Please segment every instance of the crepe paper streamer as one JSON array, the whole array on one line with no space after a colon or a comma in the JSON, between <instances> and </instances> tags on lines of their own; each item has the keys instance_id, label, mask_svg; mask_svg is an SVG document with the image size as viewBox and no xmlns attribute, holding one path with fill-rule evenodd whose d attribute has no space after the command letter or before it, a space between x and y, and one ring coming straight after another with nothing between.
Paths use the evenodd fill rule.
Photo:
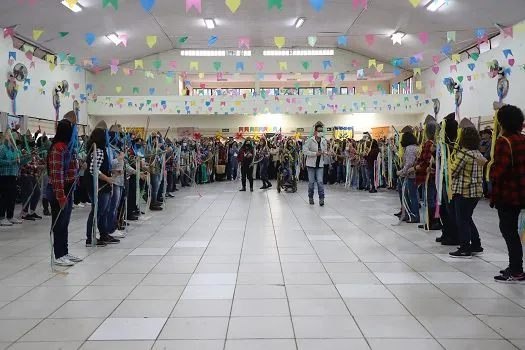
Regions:
<instances>
[{"instance_id":1,"label":"crepe paper streamer","mask_svg":"<svg viewBox=\"0 0 525 350\"><path fill-rule=\"evenodd\" d=\"M426 44L427 44L429 37L429 33L427 32L420 32L419 34L419 38L421 42L421 43Z\"/></svg>"},{"instance_id":2,"label":"crepe paper streamer","mask_svg":"<svg viewBox=\"0 0 525 350\"><path fill-rule=\"evenodd\" d=\"M282 10L283 6L283 0L268 0L268 10L270 10L274 7L276 7L280 10Z\"/></svg>"},{"instance_id":3,"label":"crepe paper streamer","mask_svg":"<svg viewBox=\"0 0 525 350\"><path fill-rule=\"evenodd\" d=\"M222 63L219 61L215 61L214 63L213 61L213 66L215 70L215 71L219 71L221 69Z\"/></svg>"},{"instance_id":4,"label":"crepe paper streamer","mask_svg":"<svg viewBox=\"0 0 525 350\"><path fill-rule=\"evenodd\" d=\"M281 36L277 37L274 37L274 42L276 46L280 49L284 46L286 42L286 38Z\"/></svg>"},{"instance_id":5,"label":"crepe paper streamer","mask_svg":"<svg viewBox=\"0 0 525 350\"><path fill-rule=\"evenodd\" d=\"M191 71L193 70L198 71L199 69L199 62L197 61L191 61L189 66L189 70Z\"/></svg>"},{"instance_id":6,"label":"crepe paper streamer","mask_svg":"<svg viewBox=\"0 0 525 350\"><path fill-rule=\"evenodd\" d=\"M147 45L148 45L150 49L154 47L156 45L157 41L157 36L147 36L146 39Z\"/></svg>"},{"instance_id":7,"label":"crepe paper streamer","mask_svg":"<svg viewBox=\"0 0 525 350\"><path fill-rule=\"evenodd\" d=\"M447 32L447 42L455 42L456 40L456 31L451 31Z\"/></svg>"},{"instance_id":8,"label":"crepe paper streamer","mask_svg":"<svg viewBox=\"0 0 525 350\"><path fill-rule=\"evenodd\" d=\"M119 3L118 5L118 0L103 0L103 8L107 7L110 3L116 11L117 9L118 11Z\"/></svg>"},{"instance_id":9,"label":"crepe paper streamer","mask_svg":"<svg viewBox=\"0 0 525 350\"><path fill-rule=\"evenodd\" d=\"M409 0L412 5L414 8L418 7L421 1L422 0Z\"/></svg>"},{"instance_id":10,"label":"crepe paper streamer","mask_svg":"<svg viewBox=\"0 0 525 350\"><path fill-rule=\"evenodd\" d=\"M32 33L33 39L33 40L38 41L41 36L42 35L44 31L42 30L35 29L34 31L33 29L33 35Z\"/></svg>"},{"instance_id":11,"label":"crepe paper streamer","mask_svg":"<svg viewBox=\"0 0 525 350\"><path fill-rule=\"evenodd\" d=\"M156 0L140 0L140 3L144 10L144 11L149 12L151 11L155 4Z\"/></svg>"},{"instance_id":12,"label":"crepe paper streamer","mask_svg":"<svg viewBox=\"0 0 525 350\"><path fill-rule=\"evenodd\" d=\"M309 1L313 9L318 12L321 10L324 5L324 0L311 0Z\"/></svg>"},{"instance_id":13,"label":"crepe paper streamer","mask_svg":"<svg viewBox=\"0 0 525 350\"><path fill-rule=\"evenodd\" d=\"M217 36L211 36L208 41L208 46L212 46L217 42L218 38Z\"/></svg>"},{"instance_id":14,"label":"crepe paper streamer","mask_svg":"<svg viewBox=\"0 0 525 350\"><path fill-rule=\"evenodd\" d=\"M225 0L225 2L228 7L232 13L235 13L239 7L241 3L241 0Z\"/></svg>"},{"instance_id":15,"label":"crepe paper streamer","mask_svg":"<svg viewBox=\"0 0 525 350\"><path fill-rule=\"evenodd\" d=\"M371 46L374 44L375 39L375 35L373 34L368 34L366 35L365 36L365 40L368 45Z\"/></svg>"},{"instance_id":16,"label":"crepe paper streamer","mask_svg":"<svg viewBox=\"0 0 525 350\"><path fill-rule=\"evenodd\" d=\"M238 48L241 49L250 49L250 38L245 36L244 37L240 37L238 40Z\"/></svg>"},{"instance_id":17,"label":"crepe paper streamer","mask_svg":"<svg viewBox=\"0 0 525 350\"><path fill-rule=\"evenodd\" d=\"M325 60L322 62L323 68L324 69L326 70L328 67L332 67L332 62L329 60Z\"/></svg>"},{"instance_id":18,"label":"crepe paper streamer","mask_svg":"<svg viewBox=\"0 0 525 350\"><path fill-rule=\"evenodd\" d=\"M96 35L95 34L90 32L85 34L85 39L86 43L90 46L94 43L96 39Z\"/></svg>"},{"instance_id":19,"label":"crepe paper streamer","mask_svg":"<svg viewBox=\"0 0 525 350\"><path fill-rule=\"evenodd\" d=\"M343 35L342 35L338 37L338 45L343 46L347 46L348 42L348 37Z\"/></svg>"},{"instance_id":20,"label":"crepe paper streamer","mask_svg":"<svg viewBox=\"0 0 525 350\"><path fill-rule=\"evenodd\" d=\"M202 12L202 7L201 0L186 0L186 12L188 12L193 8L195 8L196 11L200 13Z\"/></svg>"}]
</instances>

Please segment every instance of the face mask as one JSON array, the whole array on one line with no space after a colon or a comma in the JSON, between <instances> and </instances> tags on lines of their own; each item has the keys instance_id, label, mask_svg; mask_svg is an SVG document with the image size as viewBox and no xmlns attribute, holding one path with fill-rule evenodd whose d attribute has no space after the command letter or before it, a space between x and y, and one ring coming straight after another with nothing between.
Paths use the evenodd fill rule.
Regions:
<instances>
[{"instance_id":1,"label":"face mask","mask_svg":"<svg viewBox=\"0 0 525 350\"><path fill-rule=\"evenodd\" d=\"M322 137L323 135L323 131L321 130L319 131L317 131L317 136Z\"/></svg>"},{"instance_id":2,"label":"face mask","mask_svg":"<svg viewBox=\"0 0 525 350\"><path fill-rule=\"evenodd\" d=\"M183 143L182 145L183 147L187 147L187 143Z\"/></svg>"}]
</instances>

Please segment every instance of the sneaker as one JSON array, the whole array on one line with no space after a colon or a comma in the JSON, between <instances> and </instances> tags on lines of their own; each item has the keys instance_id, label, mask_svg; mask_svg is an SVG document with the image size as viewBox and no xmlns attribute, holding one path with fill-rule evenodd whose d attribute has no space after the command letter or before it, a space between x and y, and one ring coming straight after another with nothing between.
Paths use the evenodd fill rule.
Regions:
<instances>
[{"instance_id":1,"label":"sneaker","mask_svg":"<svg viewBox=\"0 0 525 350\"><path fill-rule=\"evenodd\" d=\"M521 274L517 274L499 275L494 277L495 282L506 283L525 283L525 274L523 273L519 273Z\"/></svg>"},{"instance_id":2,"label":"sneaker","mask_svg":"<svg viewBox=\"0 0 525 350\"><path fill-rule=\"evenodd\" d=\"M163 209L162 207L158 206L150 206L150 210L153 211L162 211Z\"/></svg>"},{"instance_id":3,"label":"sneaker","mask_svg":"<svg viewBox=\"0 0 525 350\"><path fill-rule=\"evenodd\" d=\"M246 192L246 188L243 188L238 191L242 192Z\"/></svg>"},{"instance_id":4,"label":"sneaker","mask_svg":"<svg viewBox=\"0 0 525 350\"><path fill-rule=\"evenodd\" d=\"M75 263L83 261L83 259L79 257L69 254L67 254L66 257L68 259L72 262Z\"/></svg>"},{"instance_id":5,"label":"sneaker","mask_svg":"<svg viewBox=\"0 0 525 350\"><path fill-rule=\"evenodd\" d=\"M122 231L118 231L111 235L114 238L121 239L126 237L126 233Z\"/></svg>"},{"instance_id":6,"label":"sneaker","mask_svg":"<svg viewBox=\"0 0 525 350\"><path fill-rule=\"evenodd\" d=\"M484 249L481 247L477 248L472 248L471 250L471 254L474 256L478 256L483 254Z\"/></svg>"},{"instance_id":7,"label":"sneaker","mask_svg":"<svg viewBox=\"0 0 525 350\"><path fill-rule=\"evenodd\" d=\"M259 189L263 190L269 188L265 185L264 185Z\"/></svg>"},{"instance_id":8,"label":"sneaker","mask_svg":"<svg viewBox=\"0 0 525 350\"><path fill-rule=\"evenodd\" d=\"M103 235L105 236L101 236L101 239L104 243L109 244L116 244L120 243L120 240L113 237L109 235Z\"/></svg>"},{"instance_id":9,"label":"sneaker","mask_svg":"<svg viewBox=\"0 0 525 350\"><path fill-rule=\"evenodd\" d=\"M267 188L271 188L273 185L269 182L267 186Z\"/></svg>"},{"instance_id":10,"label":"sneaker","mask_svg":"<svg viewBox=\"0 0 525 350\"><path fill-rule=\"evenodd\" d=\"M322 208L323 207L325 203L324 202L324 198L320 198L319 200L319 204Z\"/></svg>"},{"instance_id":11,"label":"sneaker","mask_svg":"<svg viewBox=\"0 0 525 350\"><path fill-rule=\"evenodd\" d=\"M82 208L86 207L85 206L84 204L80 203L77 205L77 207Z\"/></svg>"},{"instance_id":12,"label":"sneaker","mask_svg":"<svg viewBox=\"0 0 525 350\"><path fill-rule=\"evenodd\" d=\"M105 247L107 244L103 241L99 239L97 239L96 244L95 246L98 247ZM90 241L86 241L86 245L85 246L89 248L90 247L92 247L92 242Z\"/></svg>"},{"instance_id":13,"label":"sneaker","mask_svg":"<svg viewBox=\"0 0 525 350\"><path fill-rule=\"evenodd\" d=\"M42 218L43 217L39 215L35 212L31 214L28 215L30 216L37 220L41 220Z\"/></svg>"},{"instance_id":14,"label":"sneaker","mask_svg":"<svg viewBox=\"0 0 525 350\"><path fill-rule=\"evenodd\" d=\"M55 265L62 266L72 266L75 264L65 256L62 257L57 259L55 259Z\"/></svg>"},{"instance_id":15,"label":"sneaker","mask_svg":"<svg viewBox=\"0 0 525 350\"><path fill-rule=\"evenodd\" d=\"M402 211L399 212L394 214L394 216L399 217L401 217L402 213Z\"/></svg>"},{"instance_id":16,"label":"sneaker","mask_svg":"<svg viewBox=\"0 0 525 350\"><path fill-rule=\"evenodd\" d=\"M22 216L22 220L33 221L35 221L35 217L34 219L31 215L27 214Z\"/></svg>"},{"instance_id":17,"label":"sneaker","mask_svg":"<svg viewBox=\"0 0 525 350\"><path fill-rule=\"evenodd\" d=\"M508 267L504 269L499 271L500 275L510 275L511 273L510 267Z\"/></svg>"},{"instance_id":18,"label":"sneaker","mask_svg":"<svg viewBox=\"0 0 525 350\"><path fill-rule=\"evenodd\" d=\"M311 205L315 204L313 197L309 197L309 204Z\"/></svg>"},{"instance_id":19,"label":"sneaker","mask_svg":"<svg viewBox=\"0 0 525 350\"><path fill-rule=\"evenodd\" d=\"M449 253L450 256L456 258L463 258L468 259L472 258L472 254L473 253L464 251L458 248L456 251L452 252Z\"/></svg>"},{"instance_id":20,"label":"sneaker","mask_svg":"<svg viewBox=\"0 0 525 350\"><path fill-rule=\"evenodd\" d=\"M375 190L369 190L369 193L377 193L378 191L374 189Z\"/></svg>"},{"instance_id":21,"label":"sneaker","mask_svg":"<svg viewBox=\"0 0 525 350\"><path fill-rule=\"evenodd\" d=\"M5 219L0 220L0 226L13 226L13 223L10 221L4 218Z\"/></svg>"},{"instance_id":22,"label":"sneaker","mask_svg":"<svg viewBox=\"0 0 525 350\"><path fill-rule=\"evenodd\" d=\"M14 217L10 219L7 219L13 224L22 224L23 222L23 221L17 218Z\"/></svg>"}]
</instances>

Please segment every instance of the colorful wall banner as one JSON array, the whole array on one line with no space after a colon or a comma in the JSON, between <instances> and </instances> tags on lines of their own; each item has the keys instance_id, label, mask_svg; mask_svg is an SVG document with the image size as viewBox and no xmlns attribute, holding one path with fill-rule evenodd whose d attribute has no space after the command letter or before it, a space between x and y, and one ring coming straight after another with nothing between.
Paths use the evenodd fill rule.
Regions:
<instances>
[{"instance_id":1,"label":"colorful wall banner","mask_svg":"<svg viewBox=\"0 0 525 350\"><path fill-rule=\"evenodd\" d=\"M334 138L337 139L348 139L348 138L352 139L354 136L354 129L353 127L345 126L334 126L333 129Z\"/></svg>"}]
</instances>

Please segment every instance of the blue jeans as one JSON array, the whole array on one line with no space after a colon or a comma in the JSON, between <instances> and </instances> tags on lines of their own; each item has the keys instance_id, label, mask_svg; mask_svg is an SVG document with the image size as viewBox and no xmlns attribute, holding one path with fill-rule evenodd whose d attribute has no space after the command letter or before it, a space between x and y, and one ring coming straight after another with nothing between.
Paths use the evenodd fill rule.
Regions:
<instances>
[{"instance_id":1,"label":"blue jeans","mask_svg":"<svg viewBox=\"0 0 525 350\"><path fill-rule=\"evenodd\" d=\"M405 181L406 185L405 186L405 195L408 202L408 206L410 210L410 213L406 213L410 216L407 218L414 222L419 222L420 220L419 209L418 192L416 183L415 179L406 178Z\"/></svg>"},{"instance_id":2,"label":"blue jeans","mask_svg":"<svg viewBox=\"0 0 525 350\"><path fill-rule=\"evenodd\" d=\"M264 158L260 163L260 173L259 173L261 181L262 180L268 180L268 171L270 159Z\"/></svg>"},{"instance_id":3,"label":"blue jeans","mask_svg":"<svg viewBox=\"0 0 525 350\"><path fill-rule=\"evenodd\" d=\"M110 234L106 225L107 221L108 211L110 203L111 197L111 192L99 192L98 197L97 222L98 230L101 237L105 235ZM94 204L92 204L90 213L89 214L87 224L86 238L86 242L90 243L91 242L93 226ZM91 199L92 194L90 194L90 199L94 202L92 198Z\"/></svg>"},{"instance_id":4,"label":"blue jeans","mask_svg":"<svg viewBox=\"0 0 525 350\"><path fill-rule=\"evenodd\" d=\"M324 172L324 168L321 167L317 168L311 167L307 167L308 175L308 196L312 199L314 195L314 191L315 183L317 183L318 193L320 199L324 199L325 195L324 190L323 176Z\"/></svg>"},{"instance_id":5,"label":"blue jeans","mask_svg":"<svg viewBox=\"0 0 525 350\"><path fill-rule=\"evenodd\" d=\"M68 228L71 216L73 201L72 196L68 197L65 207L61 210L58 202L53 192L52 186L48 185L45 192L46 197L49 201L51 208L52 221L53 228L52 226L53 236L53 247L55 258L56 260L68 254Z\"/></svg>"},{"instance_id":6,"label":"blue jeans","mask_svg":"<svg viewBox=\"0 0 525 350\"><path fill-rule=\"evenodd\" d=\"M109 234L115 232L116 228L117 218L117 214L124 187L115 185L113 187L113 194L112 194L109 206L109 212L107 216L106 225L107 230Z\"/></svg>"},{"instance_id":7,"label":"blue jeans","mask_svg":"<svg viewBox=\"0 0 525 350\"><path fill-rule=\"evenodd\" d=\"M433 181L429 180L428 184L424 185L423 188L424 193L426 193L426 201L425 205L427 206L429 215L429 218L434 218L435 216L437 191L435 183Z\"/></svg>"},{"instance_id":8,"label":"blue jeans","mask_svg":"<svg viewBox=\"0 0 525 350\"><path fill-rule=\"evenodd\" d=\"M151 206L157 205L158 192L160 187L161 179L161 178L160 174L150 174L151 196Z\"/></svg>"},{"instance_id":9,"label":"blue jeans","mask_svg":"<svg viewBox=\"0 0 525 350\"><path fill-rule=\"evenodd\" d=\"M453 200L455 204L455 210L457 227L459 232L460 244L460 249L469 252L473 249L477 249L482 248L478 231L473 221L472 217L474 210L479 202L479 198L467 198L459 195L455 195Z\"/></svg>"},{"instance_id":10,"label":"blue jeans","mask_svg":"<svg viewBox=\"0 0 525 350\"><path fill-rule=\"evenodd\" d=\"M362 181L361 186L364 188L368 188L369 186L369 178L368 174L367 167L366 165L360 165L359 167L360 169Z\"/></svg>"}]
</instances>

